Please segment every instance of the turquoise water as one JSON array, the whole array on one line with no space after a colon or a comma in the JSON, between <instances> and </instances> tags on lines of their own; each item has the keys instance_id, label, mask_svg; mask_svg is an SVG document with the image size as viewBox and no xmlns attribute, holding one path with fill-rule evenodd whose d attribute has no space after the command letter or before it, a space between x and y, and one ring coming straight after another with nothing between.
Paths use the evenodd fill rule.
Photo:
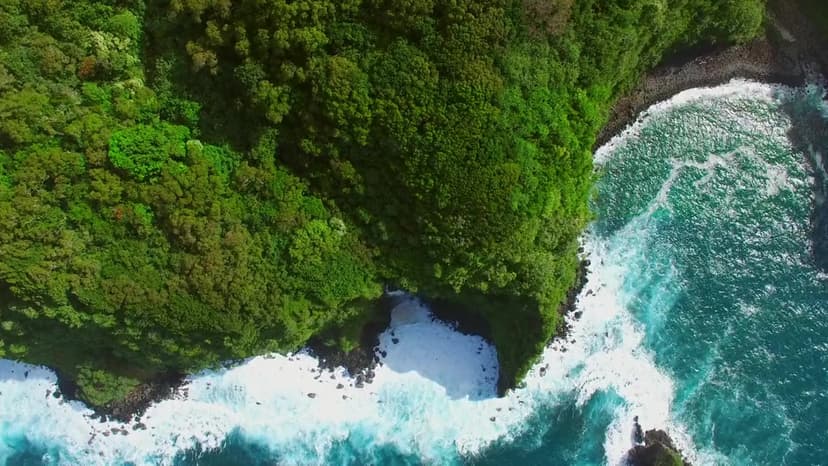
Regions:
<instances>
[{"instance_id":1,"label":"turquoise water","mask_svg":"<svg viewBox=\"0 0 828 466\"><path fill-rule=\"evenodd\" d=\"M592 264L588 284L577 303L584 317L573 321L571 338L548 349L521 389L502 399L473 395L493 388L487 375L468 371L469 360L482 367L492 363L480 340L457 336L427 320L401 316L393 338L385 334L382 347L391 352L372 389L322 389L326 377L312 376L312 359L254 359L238 368L199 375L192 381L189 397L162 403L145 419L149 432L88 437L111 426L94 423L80 404L45 401L42 392L54 382L48 371L32 372L26 380L8 374L29 367L6 362L0 368L0 426L0 456L8 464L169 464L184 465L361 464L586 465L619 463L630 446L632 416L639 415L645 428L665 428L695 464L805 465L828 464L828 276L815 268L810 252L813 181L807 161L819 160L818 150L828 145L825 132L813 123L826 117L820 89L791 89L739 82L710 90L691 91L653 108L637 124L595 154L600 177L593 205L597 218L583 242ZM305 393L312 389L319 395L310 401Z\"/></svg>"},{"instance_id":2,"label":"turquoise water","mask_svg":"<svg viewBox=\"0 0 828 466\"><path fill-rule=\"evenodd\" d=\"M805 164L813 143L825 144L824 134L808 134L798 149L790 141L792 123L807 133L806 121L824 107L816 88L796 93L777 91L774 100L729 97L680 106L654 118L610 156L598 189L596 235L623 241L631 224L647 236L645 258L625 276L625 288L631 296L628 308L646 327L645 345L674 381L677 395L671 408L678 422L686 426L698 447L717 452L727 464L825 464L828 460L828 361L828 278L816 270L809 253L812 190Z\"/></svg>"}]
</instances>

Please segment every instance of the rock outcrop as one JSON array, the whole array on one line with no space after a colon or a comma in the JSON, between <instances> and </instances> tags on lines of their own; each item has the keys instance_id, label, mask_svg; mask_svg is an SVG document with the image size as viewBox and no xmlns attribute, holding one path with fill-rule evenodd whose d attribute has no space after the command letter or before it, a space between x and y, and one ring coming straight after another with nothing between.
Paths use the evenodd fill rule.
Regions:
<instances>
[{"instance_id":1,"label":"rock outcrop","mask_svg":"<svg viewBox=\"0 0 828 466\"><path fill-rule=\"evenodd\" d=\"M628 464L632 466L690 466L690 463L685 460L677 448L676 448L668 434L662 430L657 430L653 429L646 432L644 436L644 445L637 445L630 450L628 454Z\"/></svg>"}]
</instances>

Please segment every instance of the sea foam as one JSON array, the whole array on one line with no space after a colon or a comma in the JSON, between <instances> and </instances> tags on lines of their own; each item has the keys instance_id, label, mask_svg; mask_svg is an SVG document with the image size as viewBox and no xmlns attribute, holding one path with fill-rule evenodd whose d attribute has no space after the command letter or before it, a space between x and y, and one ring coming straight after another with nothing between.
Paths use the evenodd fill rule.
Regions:
<instances>
[{"instance_id":1,"label":"sea foam","mask_svg":"<svg viewBox=\"0 0 828 466\"><path fill-rule=\"evenodd\" d=\"M636 120L602 146L596 150L593 157L594 163L600 166L622 146L631 140L638 137L642 128L653 118L663 114L677 107L693 104L702 101L708 101L712 99L723 99L735 97L749 99L753 101L774 102L782 95L790 94L793 89L787 86L779 84L769 84L741 79L733 79L727 83L713 87L704 87L689 89L681 92L668 99L652 105L639 115Z\"/></svg>"},{"instance_id":2,"label":"sea foam","mask_svg":"<svg viewBox=\"0 0 828 466\"><path fill-rule=\"evenodd\" d=\"M587 284L575 303L581 317L568 316L571 331L566 338L549 345L521 385L503 398L496 398L497 356L495 349L480 337L463 335L438 320L415 297L406 297L392 312L391 326L380 337L381 362L373 383L357 389L354 379L342 368L331 372L318 369L318 362L307 353L256 356L235 367L192 375L174 397L151 406L141 420L147 430L134 430L130 424L97 421L83 404L53 397L57 380L50 370L10 361L0 361L0 461L11 456L23 440L41 451L46 464L170 464L177 453L197 446L203 451L220 448L232 432L279 453L279 464L323 464L332 444L361 434L362 449L387 445L421 458L424 463L443 464L479 454L494 442L519 438L529 428L527 420L542 407L573 401L582 409L596 393L615 392L624 402L617 407L603 443L607 464L620 464L631 445L633 417L638 415L644 428L664 428L695 465L723 462L717 452L697 449L686 428L670 413L675 391L670 375L658 367L643 343L645 333L641 323L627 309L638 288L649 284L659 290L651 309L669 308L676 297L674 269L666 252L654 268L649 235L653 233L651 213L667 206L667 195L680 170L688 169L711 171L734 162L726 153L701 162L673 164L673 174L647 209L607 239L589 232L583 238L585 254L591 261ZM647 121L675 107L704 100L733 96L769 100L785 88L737 80L723 86L684 92L647 110L638 121L595 153L596 164L606 163L623 144L637 136ZM788 178L768 167L768 196L785 188ZM647 324L658 325L655 316Z\"/></svg>"},{"instance_id":3,"label":"sea foam","mask_svg":"<svg viewBox=\"0 0 828 466\"><path fill-rule=\"evenodd\" d=\"M668 426L672 386L669 378L657 369L641 346L642 332L621 301L625 265L616 247L587 239L585 243L595 265L589 275L589 283L579 299L578 308L585 311L581 320L572 320L569 340L553 343L527 377L524 386L503 398L496 398L497 359L495 349L479 337L463 335L433 318L427 308L415 298L408 298L392 311L391 327L380 336L380 351L385 352L373 383L357 389L346 370L319 371L316 360L307 353L255 357L233 368L197 374L189 379L174 398L151 406L141 420L148 429L134 431L130 425L95 420L81 403L54 399L55 377L49 370L3 360L0 413L3 438L24 435L32 444L47 446L46 462L61 464L116 464L129 461L139 464L168 464L177 452L197 446L204 450L217 449L233 430L280 453L280 464L323 464L328 447L356 431L368 432L374 445L390 444L403 453L415 454L427 462L442 463L444 458L477 454L493 441L520 436L528 418L542 405L561 402L562 394L575 393L580 407L599 391L615 390L627 403L617 414L606 440L607 462L619 463L630 446L632 416L639 415L644 426ZM29 370L28 379L17 376Z\"/></svg>"}]
</instances>

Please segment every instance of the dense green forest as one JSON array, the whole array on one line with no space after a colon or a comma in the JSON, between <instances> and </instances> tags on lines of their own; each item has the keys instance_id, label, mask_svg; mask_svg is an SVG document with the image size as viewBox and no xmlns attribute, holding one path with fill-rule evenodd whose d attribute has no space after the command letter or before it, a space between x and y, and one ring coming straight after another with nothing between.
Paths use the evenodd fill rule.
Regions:
<instances>
[{"instance_id":1,"label":"dense green forest","mask_svg":"<svg viewBox=\"0 0 828 466\"><path fill-rule=\"evenodd\" d=\"M487 318L500 356L502 387L519 380L559 324L558 309L576 276L578 236L590 218L587 204L592 182L591 147L614 99L667 53L697 44L744 41L761 31L763 0L0 0L0 356L50 365L76 381L83 399L100 406L124 395L140 381L169 370L191 371L261 352L295 350L316 334L348 348L385 284L464 303Z\"/></svg>"},{"instance_id":2,"label":"dense green forest","mask_svg":"<svg viewBox=\"0 0 828 466\"><path fill-rule=\"evenodd\" d=\"M801 0L800 2L804 11L819 29L823 36L828 36L828 3L821 0Z\"/></svg>"}]
</instances>

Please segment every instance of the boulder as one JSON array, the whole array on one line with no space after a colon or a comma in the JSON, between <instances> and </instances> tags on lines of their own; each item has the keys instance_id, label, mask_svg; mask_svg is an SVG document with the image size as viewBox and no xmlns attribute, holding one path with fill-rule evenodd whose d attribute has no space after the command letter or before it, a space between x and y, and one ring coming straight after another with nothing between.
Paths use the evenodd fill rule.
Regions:
<instances>
[{"instance_id":1,"label":"boulder","mask_svg":"<svg viewBox=\"0 0 828 466\"><path fill-rule=\"evenodd\" d=\"M685 460L675 446L667 433L662 430L648 430L644 436L644 445L638 445L629 450L628 455L628 464L632 466L690 466L690 463Z\"/></svg>"}]
</instances>

